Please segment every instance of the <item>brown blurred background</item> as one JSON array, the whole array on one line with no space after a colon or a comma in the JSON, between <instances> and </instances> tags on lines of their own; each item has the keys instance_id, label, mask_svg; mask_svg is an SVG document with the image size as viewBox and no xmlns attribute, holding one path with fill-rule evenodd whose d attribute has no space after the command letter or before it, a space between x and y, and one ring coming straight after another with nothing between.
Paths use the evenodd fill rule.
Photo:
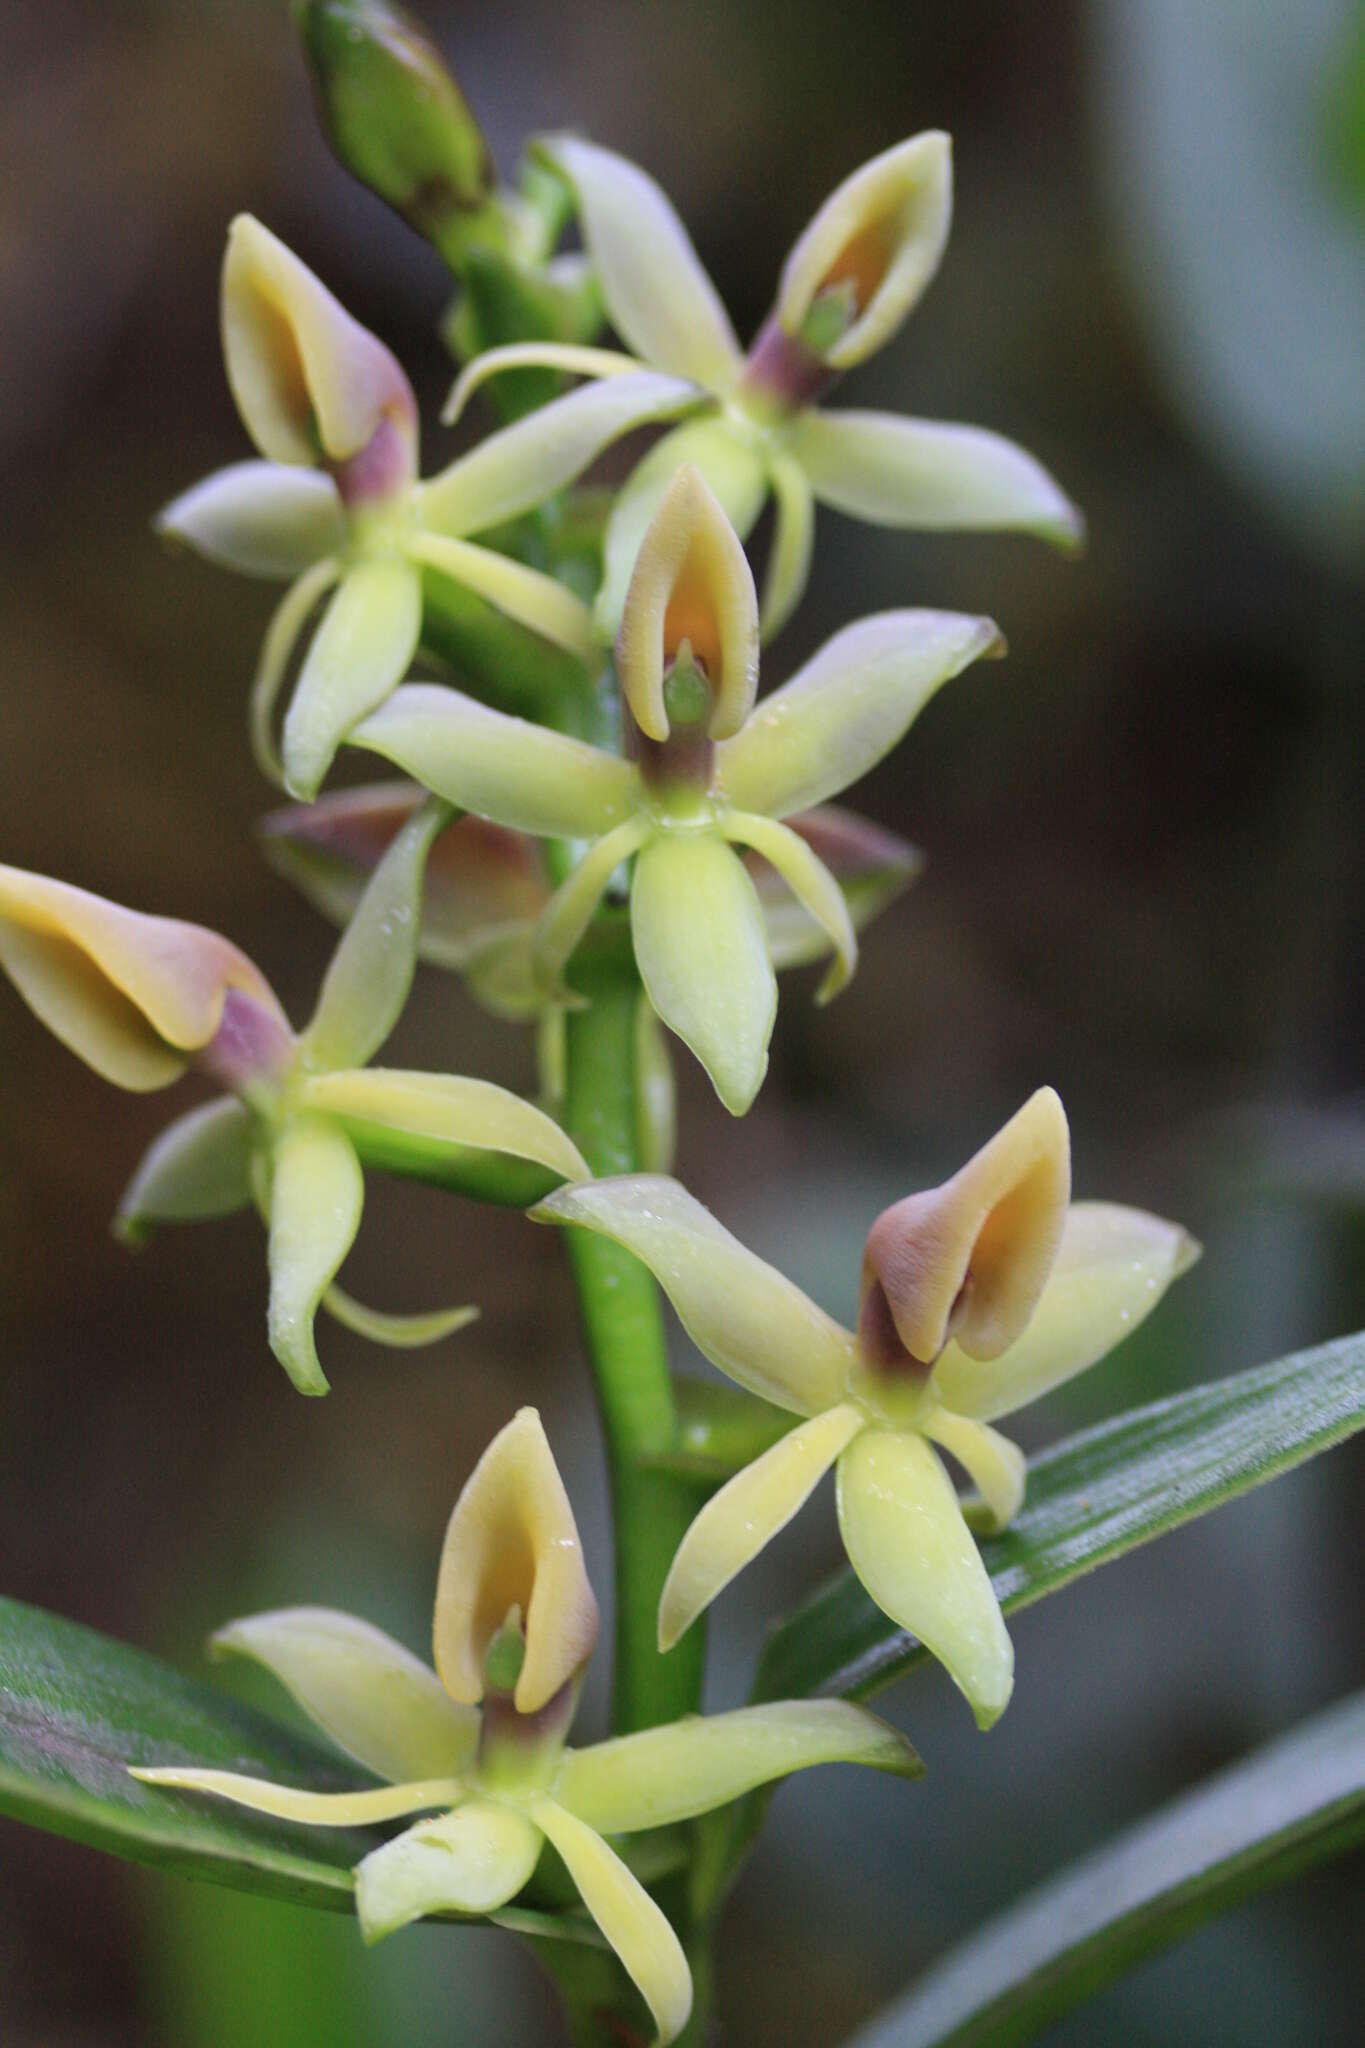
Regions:
<instances>
[{"instance_id":1,"label":"brown blurred background","mask_svg":"<svg viewBox=\"0 0 1365 2048\"><path fill-rule=\"evenodd\" d=\"M996 426L1039 453L1088 512L1091 548L1073 565L1024 540L891 536L823 514L809 601L765 664L770 681L857 613L910 601L996 614L1012 657L955 682L855 801L927 849L926 879L870 933L852 992L817 1014L806 976L786 982L770 1081L751 1117L734 1125L684 1058L682 1178L838 1313L851 1311L862 1232L878 1205L952 1167L1042 1080L1060 1087L1072 1117L1078 1187L1181 1216L1207 1244L1205 1260L1147 1331L1027 1423L1029 1440L1365 1323L1362 569L1365 549L1365 27L1342 0L1069 0L1052 8L755 0L746 6L506 3L425 8L509 174L527 132L569 122L648 164L675 198L743 333L761 320L783 251L839 175L908 131L941 124L956 136L957 220L944 270L901 338L850 383L847 400ZM449 290L438 259L335 166L320 139L284 6L204 0L11 0L0 19L0 434L3 858L228 931L303 1018L332 936L256 858L251 824L270 801L246 750L243 703L270 592L161 550L148 524L159 503L246 447L221 372L215 305L224 226L239 208L259 213L402 355L424 399L429 467L447 452L435 415L451 371L434 330ZM477 1298L483 1322L431 1353L385 1354L323 1325L331 1399L301 1403L265 1350L263 1250L251 1219L168 1235L131 1259L106 1224L140 1151L177 1106L115 1094L73 1060L0 988L0 1587L197 1667L203 1631L230 1614L278 1600L334 1601L422 1646L443 1519L477 1451L519 1400L540 1403L581 1512L599 1590L610 1563L591 1399L556 1243L513 1217L374 1181L347 1284L388 1307ZM922 1673L883 1702L925 1752L931 1777L902 1796L828 1772L788 1788L729 1919L720 1972L730 2042L831 2044L983 1914L1175 1790L1363 1680L1362 1459L1357 1445L1019 1618L1016 1705L985 1742L940 1673ZM0 1822L0 2038L11 2048L439 2047L556 2040L551 2000L509 1936L418 1929L366 1957L348 1925L152 1875ZM1361 1989L1359 1860L1227 1919L1055 2030L1065 2046L1355 2042ZM760 1626L838 1558L828 1502L718 1606L713 1703L742 1699ZM531 1046L427 973L396 1043L403 1059L531 1085Z\"/></svg>"}]
</instances>

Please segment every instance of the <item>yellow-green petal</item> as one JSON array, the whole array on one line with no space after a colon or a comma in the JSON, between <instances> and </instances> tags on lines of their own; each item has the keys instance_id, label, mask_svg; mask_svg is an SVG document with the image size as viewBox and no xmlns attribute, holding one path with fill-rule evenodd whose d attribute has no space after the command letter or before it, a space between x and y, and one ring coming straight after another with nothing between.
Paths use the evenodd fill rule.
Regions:
<instances>
[{"instance_id":1,"label":"yellow-green petal","mask_svg":"<svg viewBox=\"0 0 1365 2048\"><path fill-rule=\"evenodd\" d=\"M450 811L439 802L431 799L407 820L389 845L370 878L329 964L312 1020L300 1040L304 1067L325 1070L364 1065L387 1039L403 1010L415 972L420 934L425 864L433 842L449 821Z\"/></svg>"},{"instance_id":2,"label":"yellow-green petal","mask_svg":"<svg viewBox=\"0 0 1365 2048\"><path fill-rule=\"evenodd\" d=\"M206 1220L233 1213L251 1203L250 1162L256 1123L249 1109L232 1095L197 1107L168 1126L149 1148L121 1199L114 1226L117 1235L128 1244L140 1244L158 1223Z\"/></svg>"},{"instance_id":3,"label":"yellow-green petal","mask_svg":"<svg viewBox=\"0 0 1365 2048\"><path fill-rule=\"evenodd\" d=\"M701 833L660 835L644 847L637 860L631 895L631 923L636 960L648 996L663 1022L687 1043L705 1067L722 1102L734 1116L746 1113L763 1082L777 1003L776 981L768 956L762 916L754 885L739 857L715 835Z\"/></svg>"},{"instance_id":4,"label":"yellow-green petal","mask_svg":"<svg viewBox=\"0 0 1365 2048\"><path fill-rule=\"evenodd\" d=\"M355 1150L336 1119L305 1113L293 1116L272 1147L269 1198L269 1250L270 1292L268 1326L270 1347L301 1393L324 1394L328 1388L315 1349L313 1325L318 1305L355 1239L363 1207L363 1178Z\"/></svg>"},{"instance_id":5,"label":"yellow-green petal","mask_svg":"<svg viewBox=\"0 0 1365 2048\"><path fill-rule=\"evenodd\" d=\"M739 371L740 353L731 323L678 215L656 181L627 159L576 136L558 135L539 144L541 151L574 187L585 249L598 275L612 325L634 353L649 364L712 389L725 389Z\"/></svg>"},{"instance_id":6,"label":"yellow-green petal","mask_svg":"<svg viewBox=\"0 0 1365 2048\"><path fill-rule=\"evenodd\" d=\"M418 1824L363 1859L356 1869L356 1909L364 1939L369 1944L426 1915L455 1912L479 1915L490 1913L520 1892L536 1867L543 1841L541 1829L511 1807L472 1797L450 1814Z\"/></svg>"},{"instance_id":7,"label":"yellow-green petal","mask_svg":"<svg viewBox=\"0 0 1365 2048\"><path fill-rule=\"evenodd\" d=\"M267 626L249 697L248 728L254 758L262 773L283 788L285 775L274 733L275 706L299 638L313 610L340 579L343 572L341 561L329 556L306 570L282 597Z\"/></svg>"},{"instance_id":8,"label":"yellow-green petal","mask_svg":"<svg viewBox=\"0 0 1365 2048\"><path fill-rule=\"evenodd\" d=\"M379 1629L356 1617L324 1607L294 1607L243 1617L216 1631L210 1642L215 1654L243 1655L264 1667L285 1687L305 1713L351 1756L390 1783L458 1778L470 1767L478 1743L478 1712L453 1702L430 1668Z\"/></svg>"},{"instance_id":9,"label":"yellow-green petal","mask_svg":"<svg viewBox=\"0 0 1365 2048\"><path fill-rule=\"evenodd\" d=\"M528 1161L565 1180L587 1179L589 1169L569 1137L545 1112L500 1086L475 1078L380 1068L366 1068L311 1076L300 1087L300 1105L340 1124L369 1164L440 1181L444 1157L459 1180L466 1163L458 1156L468 1150Z\"/></svg>"},{"instance_id":10,"label":"yellow-green petal","mask_svg":"<svg viewBox=\"0 0 1365 2048\"><path fill-rule=\"evenodd\" d=\"M458 421L474 392L491 378L510 370L529 368L551 368L569 375L601 379L641 373L642 365L637 357L615 350L558 342L524 342L501 346L483 351L462 369L441 412L442 424L449 427Z\"/></svg>"},{"instance_id":11,"label":"yellow-green petal","mask_svg":"<svg viewBox=\"0 0 1365 2048\"><path fill-rule=\"evenodd\" d=\"M1044 467L1017 444L995 433L965 425L925 421L882 412L809 410L798 417L791 430L791 450L819 500L850 516L893 528L940 530L1013 530L1029 532L1064 548L1076 548L1084 534L1083 517Z\"/></svg>"},{"instance_id":12,"label":"yellow-green petal","mask_svg":"<svg viewBox=\"0 0 1365 2048\"><path fill-rule=\"evenodd\" d=\"M837 1499L840 1527L851 1564L873 1601L901 1627L915 1635L944 1665L971 1705L981 1729L990 1728L1008 1703L1013 1683L1013 1651L989 1577L965 1520L955 1491L934 1449L918 1435L870 1428L858 1436L838 1461Z\"/></svg>"},{"instance_id":13,"label":"yellow-green petal","mask_svg":"<svg viewBox=\"0 0 1365 2048\"><path fill-rule=\"evenodd\" d=\"M449 802L507 827L546 836L595 837L632 814L638 799L638 774L629 762L580 741L487 707L459 692L435 685L409 684L398 690L381 708L348 735L349 743L382 755Z\"/></svg>"},{"instance_id":14,"label":"yellow-green petal","mask_svg":"<svg viewBox=\"0 0 1365 2048\"><path fill-rule=\"evenodd\" d=\"M715 1715L698 1716L566 1753L554 1787L554 1799L586 1824L608 1835L676 1824L724 1805L762 1784L820 1764L850 1762L908 1778L923 1775L923 1765L907 1738L866 1710L842 1700L782 1701Z\"/></svg>"},{"instance_id":15,"label":"yellow-green petal","mask_svg":"<svg viewBox=\"0 0 1365 2048\"><path fill-rule=\"evenodd\" d=\"M621 864L635 854L650 835L651 823L647 816L640 813L608 833L591 847L562 883L538 921L533 944L533 959L537 982L543 994L563 1001L562 977L565 966L583 936L614 873Z\"/></svg>"},{"instance_id":16,"label":"yellow-green petal","mask_svg":"<svg viewBox=\"0 0 1365 2048\"><path fill-rule=\"evenodd\" d=\"M1010 1523L1022 1504L1025 1495L1027 1462L1021 1449L988 1425L942 1408L930 1412L920 1425L927 1437L951 1454L966 1470L982 1497L981 1511L967 1510L972 1529L982 1533L997 1533Z\"/></svg>"},{"instance_id":17,"label":"yellow-green petal","mask_svg":"<svg viewBox=\"0 0 1365 2048\"><path fill-rule=\"evenodd\" d=\"M621 623L626 597L641 543L678 469L690 464L697 466L741 540L747 537L763 508L769 489L768 472L761 454L727 420L710 415L687 421L662 438L637 465L615 497L604 536L604 576L596 602L597 625L605 638L613 639Z\"/></svg>"},{"instance_id":18,"label":"yellow-green petal","mask_svg":"<svg viewBox=\"0 0 1365 2048\"><path fill-rule=\"evenodd\" d=\"M558 1190L533 1211L534 1220L581 1226L611 1238L639 1258L654 1274L694 1342L719 1369L742 1386L781 1407L813 1415L838 1404L857 1357L855 1339L782 1274L746 1248L677 1181L659 1176L638 1175L590 1181Z\"/></svg>"},{"instance_id":19,"label":"yellow-green petal","mask_svg":"<svg viewBox=\"0 0 1365 2048\"><path fill-rule=\"evenodd\" d=\"M768 458L768 477L775 498L776 518L764 580L761 611L761 629L764 642L773 639L795 610L807 586L814 539L814 498L805 467L792 453L778 452Z\"/></svg>"},{"instance_id":20,"label":"yellow-green petal","mask_svg":"<svg viewBox=\"0 0 1365 2048\"><path fill-rule=\"evenodd\" d=\"M222 567L257 577L293 579L322 558L335 555L345 542L345 518L335 482L323 472L264 461L246 461L215 472L170 502L155 519L156 530L168 540L185 545Z\"/></svg>"},{"instance_id":21,"label":"yellow-green petal","mask_svg":"<svg viewBox=\"0 0 1365 2048\"><path fill-rule=\"evenodd\" d=\"M458 1778L445 1778L425 1782L386 1786L362 1792L327 1794L285 1787L237 1773L211 1768L174 1767L130 1768L130 1775L143 1783L220 1797L251 1810L307 1825L344 1827L375 1824L428 1808L451 1806L466 1789Z\"/></svg>"},{"instance_id":22,"label":"yellow-green petal","mask_svg":"<svg viewBox=\"0 0 1365 2048\"><path fill-rule=\"evenodd\" d=\"M444 535L416 532L405 544L409 558L436 569L489 602L502 613L585 661L589 660L596 645L591 613L573 593L556 579L484 546Z\"/></svg>"},{"instance_id":23,"label":"yellow-green petal","mask_svg":"<svg viewBox=\"0 0 1365 2048\"><path fill-rule=\"evenodd\" d=\"M692 383L641 368L633 375L617 377L573 391L492 435L417 489L416 502L421 524L430 531L457 536L485 531L522 515L576 479L614 441L630 431L672 417L698 402L700 395Z\"/></svg>"},{"instance_id":24,"label":"yellow-green petal","mask_svg":"<svg viewBox=\"0 0 1365 2048\"><path fill-rule=\"evenodd\" d=\"M594 1830L554 1801L542 1800L533 1809L533 1817L562 1858L591 1915L647 2003L656 2025L659 2048L667 2048L687 2024L692 2004L691 1976L682 1947L665 1916L633 1874Z\"/></svg>"},{"instance_id":25,"label":"yellow-green petal","mask_svg":"<svg viewBox=\"0 0 1365 2048\"><path fill-rule=\"evenodd\" d=\"M933 1383L946 1407L986 1422L1015 1411L1101 1359L1146 1318L1172 1282L1195 1262L1200 1248L1182 1227L1142 1211L1110 1203L1072 1203L1064 1224L1060 1248L1040 1300L1024 1332L999 1358L977 1362L950 1342L937 1363Z\"/></svg>"},{"instance_id":26,"label":"yellow-green petal","mask_svg":"<svg viewBox=\"0 0 1365 2048\"><path fill-rule=\"evenodd\" d=\"M378 1310L360 1302L333 1283L324 1293L321 1305L331 1317L356 1334L389 1348L410 1349L427 1347L464 1328L480 1317L478 1306L470 1305L410 1313L395 1313Z\"/></svg>"},{"instance_id":27,"label":"yellow-green petal","mask_svg":"<svg viewBox=\"0 0 1365 2048\"><path fill-rule=\"evenodd\" d=\"M776 820L738 812L726 812L719 820L725 838L752 848L771 864L827 939L835 954L815 997L820 1004L828 1001L846 986L857 966L858 944L852 917L844 894L831 873L804 838Z\"/></svg>"},{"instance_id":28,"label":"yellow-green petal","mask_svg":"<svg viewBox=\"0 0 1365 2048\"><path fill-rule=\"evenodd\" d=\"M761 700L739 734L716 747L716 780L735 809L781 817L822 803L865 774L896 745L937 690L976 659L1004 649L998 629L990 619L943 612L908 610L873 615L839 632L778 691Z\"/></svg>"},{"instance_id":29,"label":"yellow-green petal","mask_svg":"<svg viewBox=\"0 0 1365 2048\"><path fill-rule=\"evenodd\" d=\"M343 738L356 723L385 701L405 675L418 643L422 614L421 579L413 564L396 560L363 561L346 573L317 630L297 682L283 728L282 755L286 785L296 798L314 797Z\"/></svg>"},{"instance_id":30,"label":"yellow-green petal","mask_svg":"<svg viewBox=\"0 0 1365 2048\"><path fill-rule=\"evenodd\" d=\"M661 1592L658 1619L659 1649L669 1651L709 1604L796 1514L824 1475L863 1426L866 1419L855 1405L844 1403L800 1425L727 1482L701 1509L682 1539Z\"/></svg>"}]
</instances>

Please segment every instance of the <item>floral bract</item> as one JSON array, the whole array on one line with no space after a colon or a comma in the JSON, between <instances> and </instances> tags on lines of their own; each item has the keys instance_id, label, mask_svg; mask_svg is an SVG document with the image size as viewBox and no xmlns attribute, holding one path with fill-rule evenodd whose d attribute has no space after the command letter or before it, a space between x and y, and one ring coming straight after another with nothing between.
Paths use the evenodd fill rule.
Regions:
<instances>
[{"instance_id":1,"label":"floral bract","mask_svg":"<svg viewBox=\"0 0 1365 2048\"><path fill-rule=\"evenodd\" d=\"M981 1492L990 1528L1004 1527L1024 1499L1023 1454L989 1425L1097 1361L1146 1316L1199 1250L1180 1227L1140 1211L1102 1203L1069 1204L1069 1139L1060 1100L1044 1088L950 1182L885 1210L867 1234L857 1332L841 1327L778 1272L744 1248L674 1180L638 1175L562 1189L536 1209L540 1219L602 1232L649 1266L704 1355L741 1386L808 1419L726 1484L700 1512L674 1560L659 1610L660 1647L669 1648L744 1565L788 1522L829 1468L837 1464L839 1523L852 1565L876 1603L942 1660L986 1728L1003 1712L1012 1690L1013 1651L989 1580L938 1450L964 1467Z\"/></svg>"},{"instance_id":2,"label":"floral bract","mask_svg":"<svg viewBox=\"0 0 1365 2048\"><path fill-rule=\"evenodd\" d=\"M617 498L608 528L599 618L608 636L616 631L638 545L676 468L697 463L745 537L771 493L778 516L763 599L764 637L776 632L803 595L812 554L815 500L874 523L896 527L1022 529L1073 546L1083 530L1078 512L1043 467L1014 443L984 430L875 412L818 410L816 404L836 379L890 339L932 278L945 246L952 209L949 137L935 130L911 138L859 167L826 201L788 255L771 316L746 355L679 219L655 181L625 158L575 136L551 137L540 148L574 187L587 249L597 269L610 320L633 354L534 343L491 351L471 364L456 386L446 417L453 418L477 384L504 368L540 363L595 377L638 374L644 365L689 382L705 413L666 436L644 459Z\"/></svg>"},{"instance_id":3,"label":"floral bract","mask_svg":"<svg viewBox=\"0 0 1365 2048\"><path fill-rule=\"evenodd\" d=\"M448 688L408 684L349 735L353 744L377 751L452 803L516 830L594 841L542 914L535 947L544 989L561 992L561 975L619 867L635 857L630 903L635 954L645 989L658 1015L700 1057L727 1109L742 1115L762 1084L776 1007L776 986L758 898L736 845L758 852L780 874L835 953L820 994L827 999L846 983L856 963L857 941L843 893L810 846L782 820L824 802L862 775L896 744L936 689L975 659L1003 649L997 627L988 619L928 611L893 612L866 619L838 634L780 690L756 704L758 622L752 576L733 528L698 471L689 466L675 475L640 548L621 629L617 663L632 725L633 761L502 714Z\"/></svg>"},{"instance_id":4,"label":"floral bract","mask_svg":"<svg viewBox=\"0 0 1365 2048\"><path fill-rule=\"evenodd\" d=\"M546 1839L556 1848L587 1908L651 2008L660 2045L674 2040L690 2016L693 1985L683 1949L661 1909L605 1838L689 1820L780 1776L824 1762L851 1761L910 1778L922 1768L907 1740L863 1709L840 1701L784 1702L680 1722L576 1750L565 1748L584 1667L597 1635L597 1613L571 1508L536 1411L522 1409L483 1454L453 1512L440 1564L433 1629L435 1674L370 1624L331 1610L302 1607L249 1617L218 1632L214 1647L264 1664L339 1746L388 1783L374 1790L334 1795L298 1791L227 1771L176 1766L133 1771L143 1782L223 1797L254 1810L309 1824L350 1826L433 1812L363 1859L356 1869L356 1911L368 1942L430 1914L494 1915L531 1883Z\"/></svg>"}]
</instances>

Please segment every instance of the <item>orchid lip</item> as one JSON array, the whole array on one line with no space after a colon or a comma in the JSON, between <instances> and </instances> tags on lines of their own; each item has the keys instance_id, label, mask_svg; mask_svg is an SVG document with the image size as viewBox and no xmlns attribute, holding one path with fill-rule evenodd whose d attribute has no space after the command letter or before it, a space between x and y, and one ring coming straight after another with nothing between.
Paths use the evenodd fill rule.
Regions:
<instances>
[{"instance_id":1,"label":"orchid lip","mask_svg":"<svg viewBox=\"0 0 1365 2048\"><path fill-rule=\"evenodd\" d=\"M242 991L231 987L225 993L220 1021L213 1039L196 1055L196 1064L224 1086L243 1096L264 1084L272 1087L282 1079L296 1055L296 1040L283 1019Z\"/></svg>"}]
</instances>

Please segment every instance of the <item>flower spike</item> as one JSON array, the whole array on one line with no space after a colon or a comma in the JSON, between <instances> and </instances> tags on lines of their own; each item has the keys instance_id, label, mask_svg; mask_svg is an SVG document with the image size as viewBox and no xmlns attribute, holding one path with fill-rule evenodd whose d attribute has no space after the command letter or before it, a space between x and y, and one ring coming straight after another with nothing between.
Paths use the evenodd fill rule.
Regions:
<instances>
[{"instance_id":1,"label":"flower spike","mask_svg":"<svg viewBox=\"0 0 1365 2048\"><path fill-rule=\"evenodd\" d=\"M363 1859L354 1871L356 1908L363 1938L371 1943L429 1914L498 1915L531 1879L546 1839L554 1845L581 1899L649 2007L659 2048L675 2040L690 2016L693 1986L685 1953L661 1908L604 1837L667 1827L714 1810L773 1780L823 1763L850 1762L911 1779L924 1768L906 1738L860 1707L838 1700L788 1701L680 1721L578 1750L565 1748L581 1667L596 1631L596 1609L583 1569L573 1517L536 1411L523 1408L487 1449L456 1505L442 1558L434 1622L437 1674L369 1624L325 1608L286 1609L233 1622L214 1638L214 1650L245 1655L267 1668L341 1747L389 1782L375 1789L338 1795L299 1791L229 1771L176 1764L134 1769L132 1776L163 1789L209 1795L308 1825L367 1825L414 1814L425 1815Z\"/></svg>"},{"instance_id":2,"label":"flower spike","mask_svg":"<svg viewBox=\"0 0 1365 2048\"><path fill-rule=\"evenodd\" d=\"M739 1385L805 1418L712 1496L684 1536L663 1589L659 1613L660 1647L669 1648L729 1582L792 1518L830 1467L835 1467L840 1526L851 1563L875 1602L940 1658L986 1728L1010 1699L1014 1656L994 1592L938 1450L946 1451L977 1482L989 1526L1004 1527L1024 1499L1023 1454L987 1425L1096 1361L1142 1320L1198 1252L1183 1229L1142 1212L1099 1204L1069 1205L1069 1141L1061 1101L1044 1088L943 1188L905 1199L878 1218L870 1231L857 1334L838 1325L773 1268L750 1253L675 1181L640 1175L561 1189L533 1210L535 1219L596 1231L635 1255L653 1272L700 1351Z\"/></svg>"}]
</instances>

